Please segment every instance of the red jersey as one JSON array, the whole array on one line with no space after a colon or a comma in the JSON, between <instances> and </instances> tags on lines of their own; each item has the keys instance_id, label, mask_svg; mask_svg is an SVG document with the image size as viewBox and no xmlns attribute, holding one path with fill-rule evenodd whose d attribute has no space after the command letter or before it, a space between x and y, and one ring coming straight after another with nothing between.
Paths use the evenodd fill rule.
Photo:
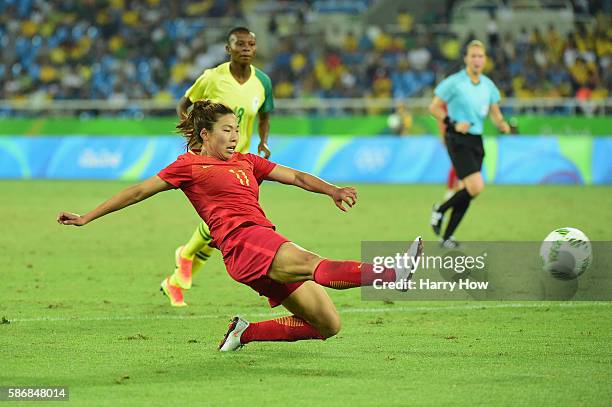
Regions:
<instances>
[{"instance_id":1,"label":"red jersey","mask_svg":"<svg viewBox=\"0 0 612 407\"><path fill-rule=\"evenodd\" d=\"M218 247L232 231L242 225L258 225L275 229L273 224L267 219L258 201L259 195L259 185L274 168L276 164L253 154L234 153L230 159L226 161L220 160L212 157L199 155L199 151L195 150L181 155L171 164L156 174L162 179L185 193L197 212L210 228L214 245Z\"/></svg>"}]
</instances>

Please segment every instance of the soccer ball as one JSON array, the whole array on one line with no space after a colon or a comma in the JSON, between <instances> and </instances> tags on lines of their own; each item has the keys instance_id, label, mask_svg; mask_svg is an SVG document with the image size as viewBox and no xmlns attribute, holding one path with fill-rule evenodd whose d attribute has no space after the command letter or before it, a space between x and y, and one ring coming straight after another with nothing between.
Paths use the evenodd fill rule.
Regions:
<instances>
[{"instance_id":1,"label":"soccer ball","mask_svg":"<svg viewBox=\"0 0 612 407\"><path fill-rule=\"evenodd\" d=\"M575 279L586 271L592 262L592 249L591 244L587 236L581 231L577 229L568 227L564 227L553 231L545 238L540 248L540 256L543 261L543 270L549 273L554 277L563 280L570 280Z\"/></svg>"}]
</instances>

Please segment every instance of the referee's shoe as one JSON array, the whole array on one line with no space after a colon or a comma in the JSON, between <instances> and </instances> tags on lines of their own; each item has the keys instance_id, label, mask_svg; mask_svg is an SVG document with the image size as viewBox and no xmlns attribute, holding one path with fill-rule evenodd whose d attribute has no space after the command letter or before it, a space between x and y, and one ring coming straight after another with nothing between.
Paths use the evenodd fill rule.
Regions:
<instances>
[{"instance_id":1,"label":"referee's shoe","mask_svg":"<svg viewBox=\"0 0 612 407\"><path fill-rule=\"evenodd\" d=\"M437 236L440 236L441 231L441 227L444 220L444 213L440 212L439 209L440 205L435 203L432 209L432 210L430 223L434 232Z\"/></svg>"},{"instance_id":2,"label":"referee's shoe","mask_svg":"<svg viewBox=\"0 0 612 407\"><path fill-rule=\"evenodd\" d=\"M461 247L462 245L456 240L455 240L454 236L451 236L447 239L440 238L440 247L444 249L457 249Z\"/></svg>"}]
</instances>

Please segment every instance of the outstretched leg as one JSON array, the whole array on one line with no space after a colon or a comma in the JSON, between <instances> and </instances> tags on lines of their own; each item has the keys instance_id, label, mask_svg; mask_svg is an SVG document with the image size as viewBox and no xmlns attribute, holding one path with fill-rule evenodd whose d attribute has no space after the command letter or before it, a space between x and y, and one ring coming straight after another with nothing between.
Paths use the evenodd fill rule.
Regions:
<instances>
[{"instance_id":1,"label":"outstretched leg","mask_svg":"<svg viewBox=\"0 0 612 407\"><path fill-rule=\"evenodd\" d=\"M233 351L247 343L257 341L293 341L309 339L326 339L336 334L340 329L340 318L331 300L321 285L338 289L370 285L376 278L386 282L395 282L409 279L414 268L416 259L421 255L423 249L422 241L419 236L413 243L406 254L406 265L392 269L384 268L377 270L373 265L354 261L334 261L325 259L291 242L283 242L276 252L266 275L271 280L277 283L288 283L305 282L282 301L282 305L294 314L292 315L254 323L250 323L238 316L233 319L224 338L218 347L222 351Z\"/></svg>"},{"instance_id":2,"label":"outstretched leg","mask_svg":"<svg viewBox=\"0 0 612 407\"><path fill-rule=\"evenodd\" d=\"M371 264L354 261L337 261L325 259L300 247L292 242L288 242L282 245L277 252L268 273L268 277L275 281L283 283L291 283L312 280L321 285L336 289L344 289L371 285L373 281L378 279L384 282L397 282L409 279L415 267L415 260L421 255L423 247L419 236L413 243L406 254L404 264L400 265L394 269L381 267L378 269Z\"/></svg>"}]
</instances>

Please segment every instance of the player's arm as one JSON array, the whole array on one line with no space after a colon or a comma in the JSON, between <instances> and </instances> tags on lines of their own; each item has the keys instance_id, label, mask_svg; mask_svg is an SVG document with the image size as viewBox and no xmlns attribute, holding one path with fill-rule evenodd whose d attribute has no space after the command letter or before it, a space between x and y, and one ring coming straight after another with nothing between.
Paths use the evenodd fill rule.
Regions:
<instances>
[{"instance_id":1,"label":"player's arm","mask_svg":"<svg viewBox=\"0 0 612 407\"><path fill-rule=\"evenodd\" d=\"M187 97L183 96L179 101L176 108L176 112L179 119L180 120L187 116L188 108L193 104L189 98Z\"/></svg>"},{"instance_id":2,"label":"player's arm","mask_svg":"<svg viewBox=\"0 0 612 407\"><path fill-rule=\"evenodd\" d=\"M270 156L270 151L267 143L270 127L270 112L258 112L258 130L260 138L260 142L258 148L258 154L263 154L264 158L268 159Z\"/></svg>"},{"instance_id":3,"label":"player's arm","mask_svg":"<svg viewBox=\"0 0 612 407\"><path fill-rule=\"evenodd\" d=\"M489 114L491 119L494 124L501 132L506 134L510 133L510 127L508 123L504 119L503 115L499 106L497 103L495 103L490 105L490 112Z\"/></svg>"},{"instance_id":4,"label":"player's arm","mask_svg":"<svg viewBox=\"0 0 612 407\"><path fill-rule=\"evenodd\" d=\"M176 188L157 176L153 176L142 182L132 186L118 193L94 209L84 215L80 215L68 212L60 212L57 218L58 223L65 225L69 225L82 226L98 218L106 215L112 212L120 210L130 205L137 203L150 197L157 193Z\"/></svg>"},{"instance_id":5,"label":"player's arm","mask_svg":"<svg viewBox=\"0 0 612 407\"><path fill-rule=\"evenodd\" d=\"M338 187L310 174L277 164L271 172L267 175L266 179L289 185L293 185L311 192L325 194L331 197L337 207L346 213L347 209L343 205L344 203L351 207L355 206L357 199L357 192L355 188L349 187Z\"/></svg>"}]
</instances>

